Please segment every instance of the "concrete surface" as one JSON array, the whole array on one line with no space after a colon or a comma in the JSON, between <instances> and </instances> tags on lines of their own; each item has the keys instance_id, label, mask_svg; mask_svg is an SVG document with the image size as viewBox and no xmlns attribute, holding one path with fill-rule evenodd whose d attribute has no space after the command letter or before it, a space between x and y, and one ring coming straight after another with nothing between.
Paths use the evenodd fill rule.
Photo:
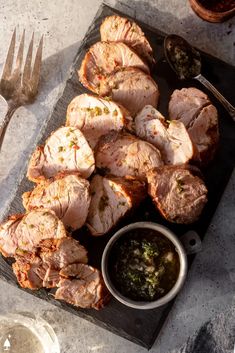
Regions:
<instances>
[{"instance_id":1,"label":"concrete surface","mask_svg":"<svg viewBox=\"0 0 235 353\"><path fill-rule=\"evenodd\" d=\"M100 4L100 0L35 1L23 0L0 0L0 70L3 65L11 36L15 26L17 26L18 38L26 27L26 43L34 30L36 43L43 33L45 37L44 60L40 92L35 103L17 110L10 123L0 156L0 216L14 195L14 191L17 181L25 170L25 166L41 128L47 119L62 89L72 62L80 43ZM204 253L199 254L194 264L186 285L180 295L163 328L160 336L151 351L161 353L172 352L182 345L189 335L210 317L234 304L235 275L234 252L234 231L235 227L234 204L235 173L232 178L204 242ZM118 2L113 0L106 2L143 21L164 31L182 34L193 44L231 64L235 64L235 55L234 18L223 24L211 24L204 22L194 14L186 0L176 0L128 1ZM39 313L52 324L58 334L62 353L88 352L113 353L140 353L146 350L74 316L73 316L0 281L0 312L19 311L26 310ZM217 255L221 261L214 262Z\"/></svg>"}]
</instances>

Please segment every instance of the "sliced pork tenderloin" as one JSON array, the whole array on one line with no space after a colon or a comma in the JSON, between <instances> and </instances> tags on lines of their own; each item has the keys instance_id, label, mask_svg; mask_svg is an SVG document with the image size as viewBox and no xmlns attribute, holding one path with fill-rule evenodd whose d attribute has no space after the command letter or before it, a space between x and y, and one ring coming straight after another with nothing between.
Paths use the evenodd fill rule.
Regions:
<instances>
[{"instance_id":1,"label":"sliced pork tenderloin","mask_svg":"<svg viewBox=\"0 0 235 353\"><path fill-rule=\"evenodd\" d=\"M15 255L16 261L12 266L14 272L21 287L30 289L53 288L57 286L60 280L60 276L59 274L60 270L71 264L78 263L87 263L88 259L86 249L76 240L70 237L59 239L47 239L40 242L40 246L37 251L37 256L31 253L24 253L23 256Z\"/></svg>"},{"instance_id":2,"label":"sliced pork tenderloin","mask_svg":"<svg viewBox=\"0 0 235 353\"><path fill-rule=\"evenodd\" d=\"M111 73L123 67L136 67L140 69L149 74L149 68L137 54L125 44L121 42L116 43L114 42L109 43L107 42L97 42L92 46L86 54L82 62L79 72L78 72L80 81L85 87L95 93L99 94L99 88L101 80Z\"/></svg>"},{"instance_id":3,"label":"sliced pork tenderloin","mask_svg":"<svg viewBox=\"0 0 235 353\"><path fill-rule=\"evenodd\" d=\"M81 94L73 99L67 108L66 125L67 126L75 127L81 130L92 149L94 148L101 136L106 134L112 130L119 131L125 128L132 130L133 120L130 116L129 112L122 106L110 100L86 94Z\"/></svg>"},{"instance_id":4,"label":"sliced pork tenderloin","mask_svg":"<svg viewBox=\"0 0 235 353\"><path fill-rule=\"evenodd\" d=\"M59 270L51 267L47 267L42 261L39 257L29 259L22 256L17 258L16 262L12 264L13 271L16 277L18 282L22 288L27 288L33 290L37 290L43 288L52 288L56 287L60 280Z\"/></svg>"},{"instance_id":5,"label":"sliced pork tenderloin","mask_svg":"<svg viewBox=\"0 0 235 353\"><path fill-rule=\"evenodd\" d=\"M84 308L93 308L97 310L101 309L105 305L109 299L110 295L105 285L101 275L100 271L90 266L83 264L75 264L61 270L60 273L61 279L58 285L58 288L55 294L55 299L59 299L76 306Z\"/></svg>"},{"instance_id":6,"label":"sliced pork tenderloin","mask_svg":"<svg viewBox=\"0 0 235 353\"><path fill-rule=\"evenodd\" d=\"M97 146L95 156L96 162L96 166L106 173L121 177L131 176L139 179L146 180L146 173L153 168L163 165L163 162L159 150L151 144L145 141L141 140L135 136L124 132L120 133L113 132L101 138Z\"/></svg>"},{"instance_id":7,"label":"sliced pork tenderloin","mask_svg":"<svg viewBox=\"0 0 235 353\"><path fill-rule=\"evenodd\" d=\"M81 131L78 129L70 127L61 127L53 133L47 140L44 146L37 147L30 160L27 173L28 179L37 183L41 181L55 176L59 172L63 171L72 172L78 172L82 177L87 178L91 175L95 168L93 152Z\"/></svg>"},{"instance_id":8,"label":"sliced pork tenderloin","mask_svg":"<svg viewBox=\"0 0 235 353\"><path fill-rule=\"evenodd\" d=\"M95 175L91 182L91 192L92 196L91 203L87 220L87 225L92 235L98 236L106 233L112 229L118 222L121 219L133 208L138 206L145 197L146 193L145 183L131 178L127 179L116 177L103 177L99 175Z\"/></svg>"},{"instance_id":9,"label":"sliced pork tenderloin","mask_svg":"<svg viewBox=\"0 0 235 353\"><path fill-rule=\"evenodd\" d=\"M86 220L90 203L89 181L79 177L77 173L68 174L64 173L60 173L55 177L40 183L31 191L23 194L23 204L27 211L29 211L38 208L47 208L54 211L59 219L61 219L65 226L74 229L78 229L82 227Z\"/></svg>"},{"instance_id":10,"label":"sliced pork tenderloin","mask_svg":"<svg viewBox=\"0 0 235 353\"><path fill-rule=\"evenodd\" d=\"M52 268L57 269L61 269L71 264L76 263L88 263L87 251L78 241L70 237L67 237L62 239L48 239L40 243L40 257L45 265Z\"/></svg>"},{"instance_id":11,"label":"sliced pork tenderloin","mask_svg":"<svg viewBox=\"0 0 235 353\"><path fill-rule=\"evenodd\" d=\"M165 120L161 113L151 106L149 105L143 108L138 114L135 119L135 127L136 135L145 140L151 143L159 149L161 153L163 160L165 164L183 164L188 162L193 156L194 152L194 148L192 142L186 129L183 123L177 120L173 120L169 122Z\"/></svg>"},{"instance_id":12,"label":"sliced pork tenderloin","mask_svg":"<svg viewBox=\"0 0 235 353\"><path fill-rule=\"evenodd\" d=\"M44 268L41 260L38 256L34 256L30 261L22 256L20 256L15 263L12 264L13 271L16 277L18 282L22 288L26 288L30 289L35 290L39 289L43 287L43 277L44 279L46 273L46 269Z\"/></svg>"},{"instance_id":13,"label":"sliced pork tenderloin","mask_svg":"<svg viewBox=\"0 0 235 353\"><path fill-rule=\"evenodd\" d=\"M169 102L169 113L170 119L176 119L184 123L192 140L198 151L199 155L199 160L206 165L214 156L218 143L219 138L218 121L218 116L216 108L211 103L207 95L201 91L195 88L182 88L184 89L174 91Z\"/></svg>"},{"instance_id":14,"label":"sliced pork tenderloin","mask_svg":"<svg viewBox=\"0 0 235 353\"><path fill-rule=\"evenodd\" d=\"M106 17L102 23L100 28L101 40L104 41L122 42L126 43L130 47L131 47L142 57L151 64L154 63L153 51L149 43L140 27L136 23L131 21L126 18L115 15Z\"/></svg>"},{"instance_id":15,"label":"sliced pork tenderloin","mask_svg":"<svg viewBox=\"0 0 235 353\"><path fill-rule=\"evenodd\" d=\"M157 208L168 221L176 223L189 224L195 222L199 217L207 201L207 189L203 180L197 175L198 171L193 167L181 165L182 166L165 166L152 171L148 173L149 193L153 200Z\"/></svg>"},{"instance_id":16,"label":"sliced pork tenderloin","mask_svg":"<svg viewBox=\"0 0 235 353\"><path fill-rule=\"evenodd\" d=\"M155 81L150 76L139 69L135 68L128 67L113 73L108 76L100 82L100 96L109 96L113 100L122 105L127 109L128 109L131 115L134 116L142 109L147 105L151 105L156 108L158 103L159 97L159 92L158 87Z\"/></svg>"},{"instance_id":17,"label":"sliced pork tenderloin","mask_svg":"<svg viewBox=\"0 0 235 353\"><path fill-rule=\"evenodd\" d=\"M59 239L67 236L65 228L63 224L52 210L44 209L36 209L24 214L11 216L7 221L3 222L0 226L0 252L7 257L12 257L16 255L24 255L25 252L35 252L40 243L43 239Z\"/></svg>"}]
</instances>

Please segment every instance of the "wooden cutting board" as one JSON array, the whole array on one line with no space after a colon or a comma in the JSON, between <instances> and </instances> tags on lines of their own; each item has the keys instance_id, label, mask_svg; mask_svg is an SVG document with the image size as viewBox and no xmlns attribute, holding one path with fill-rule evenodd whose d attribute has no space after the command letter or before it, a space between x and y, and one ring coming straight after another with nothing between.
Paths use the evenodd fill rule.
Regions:
<instances>
[{"instance_id":1,"label":"wooden cutting board","mask_svg":"<svg viewBox=\"0 0 235 353\"><path fill-rule=\"evenodd\" d=\"M221 136L218 152L212 164L203 172L209 191L209 201L199 221L191 226L175 225L166 222L157 214L149 199L135 213L116 228L117 229L134 221L149 220L166 225L180 237L188 230L196 230L202 239L209 225L235 164L235 124L220 104L202 87L196 82L185 82L179 81L166 62L163 53L163 44L164 34L158 30L137 21L145 33L153 47L157 62L152 74L159 86L161 96L158 109L167 117L167 106L173 89L192 86L197 87L208 93L212 101L219 111L220 132ZM145 347L150 348L154 342L172 306L173 302L160 308L145 311L137 310L126 307L113 298L109 305L100 311L79 309L67 304L55 300L46 290L33 291L25 290L29 293L90 321L108 330ZM57 102L49 120L46 130L39 138L38 143L43 143L48 135L65 122L66 110L68 105L72 98L86 91L79 82L76 71L79 67L86 51L91 45L100 39L99 32L99 26L105 17L114 14L126 15L103 4L98 12L84 39L75 59L70 76L65 85L64 92ZM202 53L203 73L220 91L231 103L235 103L234 94L235 68L211 56ZM115 230L106 236L99 238L90 237L86 228L73 233L89 250L89 263L99 268L103 249L108 240ZM21 200L22 193L32 188L32 184L25 178L20 184L15 198L7 212L9 214L24 212ZM0 256L0 277L13 285L18 285L8 262ZM192 262L192 257L188 260Z\"/></svg>"}]
</instances>

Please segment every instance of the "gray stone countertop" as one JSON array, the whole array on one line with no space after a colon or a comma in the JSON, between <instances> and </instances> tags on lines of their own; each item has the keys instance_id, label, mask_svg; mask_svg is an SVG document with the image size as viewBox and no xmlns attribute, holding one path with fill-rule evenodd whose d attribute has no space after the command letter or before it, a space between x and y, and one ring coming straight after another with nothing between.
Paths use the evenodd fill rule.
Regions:
<instances>
[{"instance_id":1,"label":"gray stone countertop","mask_svg":"<svg viewBox=\"0 0 235 353\"><path fill-rule=\"evenodd\" d=\"M13 196L17 181L25 171L25 166L32 150L32 145L49 115L63 87L71 65L80 43L101 3L101 0L86 0L49 1L9 0L0 2L0 71L4 62L10 39L15 26L19 37L23 29L26 28L26 43L34 30L36 42L43 33L45 41L43 56L44 60L40 90L35 103L18 109L9 125L0 156L0 216ZM185 286L176 301L172 310L165 323L157 340L150 352L166 353L175 351L209 318L229 308L234 304L235 282L235 263L234 259L235 247L235 219L234 215L235 195L235 174L234 172L229 183L203 243L203 250L197 257L193 264ZM118 2L110 0L108 4L118 9L166 32L173 32L183 35L195 46L231 64L235 64L235 49L234 18L222 24L211 24L203 21L194 14L186 0L176 0L128 1ZM146 350L81 319L61 310L1 281L0 286L0 313L19 311L29 311L40 314L52 325L58 336L62 353L88 352L107 353L140 353Z\"/></svg>"}]
</instances>

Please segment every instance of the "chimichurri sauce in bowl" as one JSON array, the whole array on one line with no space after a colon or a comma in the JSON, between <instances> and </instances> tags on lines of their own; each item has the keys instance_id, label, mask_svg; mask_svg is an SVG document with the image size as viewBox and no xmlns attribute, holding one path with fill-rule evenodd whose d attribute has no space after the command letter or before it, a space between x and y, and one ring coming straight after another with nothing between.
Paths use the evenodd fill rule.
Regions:
<instances>
[{"instance_id":1,"label":"chimichurri sauce in bowl","mask_svg":"<svg viewBox=\"0 0 235 353\"><path fill-rule=\"evenodd\" d=\"M154 301L166 295L172 288L175 284L178 278L180 269L180 263L179 256L174 244L165 236L156 230L144 228L133 229L126 233L124 237L120 237L114 244L109 254L108 267L109 275L112 282L121 294L130 299L138 301Z\"/></svg>"}]
</instances>

